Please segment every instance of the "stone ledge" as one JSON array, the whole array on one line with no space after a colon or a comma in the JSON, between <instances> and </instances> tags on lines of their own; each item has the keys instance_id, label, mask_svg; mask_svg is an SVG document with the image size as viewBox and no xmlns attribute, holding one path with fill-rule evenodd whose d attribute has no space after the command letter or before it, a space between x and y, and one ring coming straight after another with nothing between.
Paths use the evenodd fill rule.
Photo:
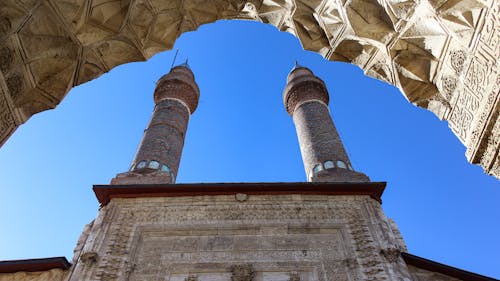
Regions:
<instances>
[{"instance_id":1,"label":"stone ledge","mask_svg":"<svg viewBox=\"0 0 500 281\"><path fill-rule=\"evenodd\" d=\"M212 195L234 195L238 194L261 195L275 195L294 194L317 195L367 195L382 204L381 197L386 185L386 182L363 182L355 183L349 182L321 183L299 182L293 182L291 183L209 183L187 184L160 184L138 185L94 185L93 190L101 206L107 205L112 198L165 197L199 196Z\"/></svg>"}]
</instances>

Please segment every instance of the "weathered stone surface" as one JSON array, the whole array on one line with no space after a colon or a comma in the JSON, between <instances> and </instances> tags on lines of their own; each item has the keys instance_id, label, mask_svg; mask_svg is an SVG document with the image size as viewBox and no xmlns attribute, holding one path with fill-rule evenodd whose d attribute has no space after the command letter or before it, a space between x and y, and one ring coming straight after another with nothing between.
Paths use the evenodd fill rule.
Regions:
<instances>
[{"instance_id":1,"label":"weathered stone surface","mask_svg":"<svg viewBox=\"0 0 500 281\"><path fill-rule=\"evenodd\" d=\"M258 0L254 1L228 0L201 1L117 0L104 2L89 0L19 1L3 0L0 10L0 143L4 142L16 128L35 113L56 107L71 87L93 79L116 66L128 62L145 60L160 51L171 48L176 38L186 31L194 30L203 24L222 19L249 19L271 24L298 37L305 49L315 51L330 60L349 62L358 65L368 75L395 85L412 103L430 110L440 118L448 121L451 129L466 146L469 161L480 164L486 171L498 177L500 173L498 154L500 144L496 123L498 118L500 77L498 62L500 55L500 2L493 0L454 1L450 0L402 1L385 0L377 1L368 0L324 1L302 0Z\"/></svg>"},{"instance_id":2,"label":"weathered stone surface","mask_svg":"<svg viewBox=\"0 0 500 281\"><path fill-rule=\"evenodd\" d=\"M5 273L0 273L0 281L62 281L65 276L66 276L67 272L60 269L52 269L52 270L37 272L27 272Z\"/></svg>"},{"instance_id":3,"label":"weathered stone surface","mask_svg":"<svg viewBox=\"0 0 500 281\"><path fill-rule=\"evenodd\" d=\"M393 232L393 227L383 213L379 203L368 196L272 195L250 195L246 201L240 201L233 195L162 197L150 198L116 198L100 210L98 217L92 225L81 249L75 252L74 272L69 280L156 280L157 276L162 276L162 280L285 280L322 281L333 280L394 280L405 277L411 280L409 273L400 253L405 247L398 242L398 233ZM81 258L88 255L95 257L91 262Z\"/></svg>"}]
</instances>

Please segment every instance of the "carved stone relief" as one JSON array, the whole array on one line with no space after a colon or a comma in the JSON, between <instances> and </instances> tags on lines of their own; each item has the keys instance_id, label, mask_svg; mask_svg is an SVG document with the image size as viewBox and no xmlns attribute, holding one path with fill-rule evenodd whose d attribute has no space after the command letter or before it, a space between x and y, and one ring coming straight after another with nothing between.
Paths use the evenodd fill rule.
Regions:
<instances>
[{"instance_id":1,"label":"carved stone relief","mask_svg":"<svg viewBox=\"0 0 500 281\"><path fill-rule=\"evenodd\" d=\"M244 265L235 265L231 266L230 270L231 272L231 281L253 281L254 279L255 271L252 265L250 264L246 264Z\"/></svg>"},{"instance_id":2,"label":"carved stone relief","mask_svg":"<svg viewBox=\"0 0 500 281\"><path fill-rule=\"evenodd\" d=\"M10 133L14 131L16 127L12 113L11 113L7 102L7 98L5 95L1 95L4 92L1 92L0 95L0 136L7 137Z\"/></svg>"},{"instance_id":3,"label":"carved stone relief","mask_svg":"<svg viewBox=\"0 0 500 281\"><path fill-rule=\"evenodd\" d=\"M500 2L492 0L450 1L336 0L314 1L309 0L255 1L226 0L204 1L115 0L104 3L88 0L19 1L4 0L0 9L0 69L6 89L1 94L0 101L6 96L13 101L13 107L7 113L1 103L0 143L4 142L17 126L35 113L55 107L72 87L93 79L123 63L145 60L163 50L169 49L183 32L197 29L201 25L221 19L249 19L271 24L298 37L305 49L315 51L330 60L348 62L358 65L368 75L397 86L410 102L433 111L439 118L448 120L451 128L468 149L466 156L471 162L481 164L487 172L492 172L494 157L483 160L484 143L494 134L490 129L498 98L498 59L500 55ZM24 118L15 117L14 110ZM20 121L12 125L12 119Z\"/></svg>"},{"instance_id":4,"label":"carved stone relief","mask_svg":"<svg viewBox=\"0 0 500 281\"><path fill-rule=\"evenodd\" d=\"M288 281L301 281L300 276L297 272L292 272L291 274L290 272L289 279Z\"/></svg>"},{"instance_id":5,"label":"carved stone relief","mask_svg":"<svg viewBox=\"0 0 500 281\"><path fill-rule=\"evenodd\" d=\"M198 281L198 277L195 275L188 275L190 276L186 277L184 281Z\"/></svg>"},{"instance_id":6,"label":"carved stone relief","mask_svg":"<svg viewBox=\"0 0 500 281\"><path fill-rule=\"evenodd\" d=\"M381 280L409 275L405 265L392 255L401 250L387 219L381 212L379 204L367 196L251 196L243 205L230 195L193 200L188 197L176 198L115 199L100 211L100 216L94 224L82 251L98 253L96 260L89 263L80 256L77 260L73 274L69 280L156 280L154 276L161 276L170 281L196 280L235 280L239 281L266 280L299 280L303 281L322 280ZM389 250L386 245L394 245Z\"/></svg>"}]
</instances>

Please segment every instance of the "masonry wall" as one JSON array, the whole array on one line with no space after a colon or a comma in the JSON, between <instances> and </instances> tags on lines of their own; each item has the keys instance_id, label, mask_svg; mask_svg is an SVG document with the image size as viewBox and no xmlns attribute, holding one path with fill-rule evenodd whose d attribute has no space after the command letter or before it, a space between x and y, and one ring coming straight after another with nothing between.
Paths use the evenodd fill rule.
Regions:
<instances>
[{"instance_id":1,"label":"masonry wall","mask_svg":"<svg viewBox=\"0 0 500 281\"><path fill-rule=\"evenodd\" d=\"M98 218L83 234L75 256L76 265L71 280L181 280L256 280L300 280L304 281L349 280L393 280L410 279L410 275L400 253L406 247L399 244L400 239L383 213L378 202L367 196L259 195L236 195L148 198L116 198L100 210Z\"/></svg>"}]
</instances>

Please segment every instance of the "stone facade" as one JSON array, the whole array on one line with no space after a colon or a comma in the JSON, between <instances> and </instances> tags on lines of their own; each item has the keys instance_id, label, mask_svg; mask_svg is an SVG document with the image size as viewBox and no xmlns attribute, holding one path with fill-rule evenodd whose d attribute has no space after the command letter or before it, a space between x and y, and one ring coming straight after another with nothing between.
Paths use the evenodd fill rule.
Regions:
<instances>
[{"instance_id":1,"label":"stone facade","mask_svg":"<svg viewBox=\"0 0 500 281\"><path fill-rule=\"evenodd\" d=\"M12 267L12 261L0 262L0 281L132 281L136 280L169 281L361 281L369 280L440 281L468 280L489 281L493 279L447 266L407 254L404 242L394 222L386 217L381 208L380 199L385 183L265 183L251 184L163 185L96 186L94 190L101 204L97 218L85 227L75 249L71 267L30 272L34 265L33 260L25 260ZM107 199L100 195L107 194Z\"/></svg>"},{"instance_id":2,"label":"stone facade","mask_svg":"<svg viewBox=\"0 0 500 281\"><path fill-rule=\"evenodd\" d=\"M304 49L316 51L328 60L348 62L358 65L366 74L396 86L410 102L432 111L440 118L448 121L450 127L467 148L466 157L473 163L478 163L490 174L500 177L499 95L500 79L498 65L500 54L500 2L493 0L452 1L448 0L403 1L383 0L379 1L359 0L338 1L334 0L315 1L309 0L256 1L226 0L203 1L113 0L104 3L92 0L61 0L31 1L3 0L0 9L0 142L4 142L16 128L34 114L55 107L72 87L93 79L123 63L145 60L162 50L170 49L176 39L184 32L197 29L200 25L222 19L246 19L271 24L298 37Z\"/></svg>"},{"instance_id":3,"label":"stone facade","mask_svg":"<svg viewBox=\"0 0 500 281\"><path fill-rule=\"evenodd\" d=\"M400 254L405 248L393 227L380 208L380 203L368 196L291 195L249 195L243 202L234 195L169 197L149 198L115 198L107 205L100 209L98 217L82 238L83 246L75 252L74 267L70 280L179 280L256 280L300 280L304 281L337 280L411 280L409 271Z\"/></svg>"}]
</instances>

